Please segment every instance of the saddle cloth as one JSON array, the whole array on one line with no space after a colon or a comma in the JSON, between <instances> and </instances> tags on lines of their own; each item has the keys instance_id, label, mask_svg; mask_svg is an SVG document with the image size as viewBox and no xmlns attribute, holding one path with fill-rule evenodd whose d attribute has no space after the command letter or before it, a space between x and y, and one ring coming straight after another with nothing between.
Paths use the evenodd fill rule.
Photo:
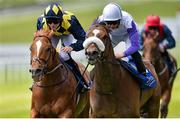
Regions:
<instances>
[{"instance_id":1,"label":"saddle cloth","mask_svg":"<svg viewBox=\"0 0 180 119\"><path fill-rule=\"evenodd\" d=\"M125 68L127 70L136 78L140 85L141 89L145 89L152 88L156 87L157 82L156 80L150 71L146 68L146 76L138 72L136 67L134 63L133 62L129 60L128 62L126 61L120 60L119 62L121 66Z\"/></svg>"}]
</instances>

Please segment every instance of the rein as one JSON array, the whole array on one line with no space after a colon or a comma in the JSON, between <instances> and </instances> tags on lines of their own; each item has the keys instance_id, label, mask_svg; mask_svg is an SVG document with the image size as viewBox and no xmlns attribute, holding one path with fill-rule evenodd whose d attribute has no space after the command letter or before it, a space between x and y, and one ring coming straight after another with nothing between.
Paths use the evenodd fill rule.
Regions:
<instances>
[{"instance_id":1,"label":"rein","mask_svg":"<svg viewBox=\"0 0 180 119\"><path fill-rule=\"evenodd\" d=\"M50 71L49 71L45 74L50 74L57 70L60 66L63 66L61 63L59 64Z\"/></svg>"},{"instance_id":2,"label":"rein","mask_svg":"<svg viewBox=\"0 0 180 119\"><path fill-rule=\"evenodd\" d=\"M165 67L160 72L157 72L157 74L159 76L163 75L164 72L167 70L168 67L167 64L165 63ZM151 60L143 60L143 61L148 61L148 62L151 62L153 65L156 64L154 63L155 61L160 60L160 58L159 59L156 58L156 59L154 59L151 61ZM154 61L154 62L153 62Z\"/></svg>"},{"instance_id":3,"label":"rein","mask_svg":"<svg viewBox=\"0 0 180 119\"><path fill-rule=\"evenodd\" d=\"M166 63L165 66L162 70L161 72L158 72L158 76L160 76L165 72L168 67Z\"/></svg>"}]
</instances>

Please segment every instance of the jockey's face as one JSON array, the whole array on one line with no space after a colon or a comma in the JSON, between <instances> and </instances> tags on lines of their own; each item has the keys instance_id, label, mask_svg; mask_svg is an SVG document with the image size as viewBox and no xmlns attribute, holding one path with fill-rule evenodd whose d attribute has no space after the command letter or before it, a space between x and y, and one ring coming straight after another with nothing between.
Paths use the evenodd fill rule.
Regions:
<instances>
[{"instance_id":1,"label":"jockey's face","mask_svg":"<svg viewBox=\"0 0 180 119\"><path fill-rule=\"evenodd\" d=\"M157 27L152 26L148 28L149 30L149 35L152 37L156 35L158 32L159 34L159 28Z\"/></svg>"},{"instance_id":2,"label":"jockey's face","mask_svg":"<svg viewBox=\"0 0 180 119\"><path fill-rule=\"evenodd\" d=\"M106 23L107 27L111 29L115 29L119 27L120 21L118 20L116 21L106 21Z\"/></svg>"},{"instance_id":3,"label":"jockey's face","mask_svg":"<svg viewBox=\"0 0 180 119\"><path fill-rule=\"evenodd\" d=\"M55 31L60 24L61 24L61 20L57 19L48 19L46 20L48 25L51 30Z\"/></svg>"}]
</instances>

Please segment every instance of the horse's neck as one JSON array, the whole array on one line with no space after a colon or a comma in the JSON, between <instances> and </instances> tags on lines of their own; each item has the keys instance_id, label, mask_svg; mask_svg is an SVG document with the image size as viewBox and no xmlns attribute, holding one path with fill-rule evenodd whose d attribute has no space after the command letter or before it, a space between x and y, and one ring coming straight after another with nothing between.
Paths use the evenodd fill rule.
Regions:
<instances>
[{"instance_id":1,"label":"horse's neck","mask_svg":"<svg viewBox=\"0 0 180 119\"><path fill-rule=\"evenodd\" d=\"M157 73L163 70L164 67L165 69L165 65L166 65L162 57L160 55L159 58L157 58L154 62L154 66Z\"/></svg>"},{"instance_id":2,"label":"horse's neck","mask_svg":"<svg viewBox=\"0 0 180 119\"><path fill-rule=\"evenodd\" d=\"M109 87L113 86L113 79L116 79L114 78L115 74L114 73L118 71L116 70L120 70L119 67L120 69L120 65L118 65L118 62L114 59L105 59L104 61L100 62L97 64L96 63L95 70L96 75L95 73L95 75L97 80L95 82L99 84L97 85L104 85L102 86L110 85L107 87L111 88Z\"/></svg>"},{"instance_id":3,"label":"horse's neck","mask_svg":"<svg viewBox=\"0 0 180 119\"><path fill-rule=\"evenodd\" d=\"M115 67L118 67L118 61L116 60L112 46L109 46L108 52L106 51L104 55L104 59L102 61L98 62L98 63L96 67L99 73L102 77L107 78L111 77L110 73L111 74L113 75L113 74Z\"/></svg>"},{"instance_id":4,"label":"horse's neck","mask_svg":"<svg viewBox=\"0 0 180 119\"><path fill-rule=\"evenodd\" d=\"M64 80L64 76L66 71L67 73L66 69L67 71L66 67L59 58L59 56L56 56L56 57L51 65L53 67L49 70L53 72L50 73L45 75L44 80L43 79L42 84L54 84L56 82L61 82L59 81ZM62 65L63 65L63 67L59 66Z\"/></svg>"},{"instance_id":5,"label":"horse's neck","mask_svg":"<svg viewBox=\"0 0 180 119\"><path fill-rule=\"evenodd\" d=\"M144 52L145 58L144 56L144 60L148 60L151 61L154 66L157 73L161 71L162 71L162 70L165 66L165 64L161 55L157 47L156 50L153 50L157 52L154 52L156 54L151 54L152 52L148 51L150 52Z\"/></svg>"}]
</instances>

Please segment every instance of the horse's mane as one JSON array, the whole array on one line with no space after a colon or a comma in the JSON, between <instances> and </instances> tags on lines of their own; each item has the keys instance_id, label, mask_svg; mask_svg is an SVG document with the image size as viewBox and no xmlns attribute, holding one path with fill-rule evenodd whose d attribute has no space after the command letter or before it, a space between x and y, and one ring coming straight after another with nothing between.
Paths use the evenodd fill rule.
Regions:
<instances>
[{"instance_id":1,"label":"horse's mane","mask_svg":"<svg viewBox=\"0 0 180 119\"><path fill-rule=\"evenodd\" d=\"M94 28L101 27L106 30L107 34L108 32L109 34L110 30L104 23L98 23L100 24L95 24Z\"/></svg>"}]
</instances>

